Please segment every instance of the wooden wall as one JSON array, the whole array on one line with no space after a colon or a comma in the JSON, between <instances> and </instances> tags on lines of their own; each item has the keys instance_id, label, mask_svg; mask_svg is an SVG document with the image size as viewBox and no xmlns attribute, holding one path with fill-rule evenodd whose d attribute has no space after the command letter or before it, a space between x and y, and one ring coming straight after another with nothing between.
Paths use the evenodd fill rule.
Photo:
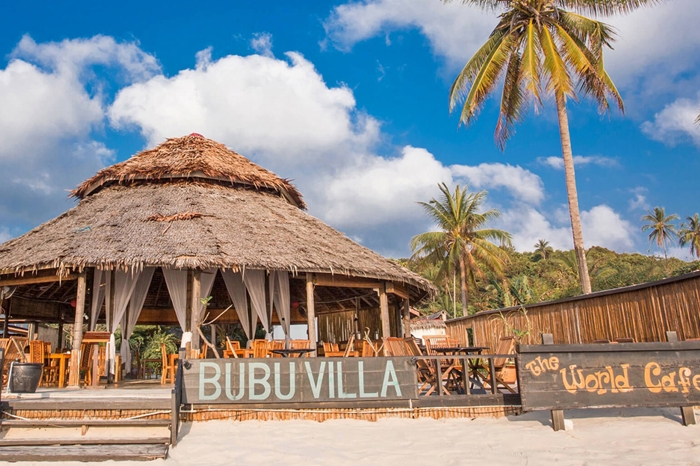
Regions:
<instances>
[{"instance_id":1,"label":"wooden wall","mask_svg":"<svg viewBox=\"0 0 700 466\"><path fill-rule=\"evenodd\" d=\"M319 341L330 342L339 342L348 341L351 334L355 334L354 318L355 310L343 311L318 314L318 329ZM360 332L364 336L365 329L369 328L370 336L373 340L376 331L381 338L382 332L382 328L380 312L378 308L367 309L363 308L358 313L358 320ZM389 305L390 319L390 330L392 335L396 336L400 334L401 329L400 314L395 305Z\"/></svg>"},{"instance_id":2,"label":"wooden wall","mask_svg":"<svg viewBox=\"0 0 700 466\"><path fill-rule=\"evenodd\" d=\"M525 344L539 344L541 333L552 333L555 344L567 344L588 343L603 339L632 338L637 342L666 342L666 331L676 331L680 340L700 337L700 271L681 276L645 284L594 293L589 295L557 301L483 312L470 316L446 321L447 333L466 345L467 329L472 329L476 346L489 346L494 352L500 337L523 333L521 342Z\"/></svg>"}]
</instances>

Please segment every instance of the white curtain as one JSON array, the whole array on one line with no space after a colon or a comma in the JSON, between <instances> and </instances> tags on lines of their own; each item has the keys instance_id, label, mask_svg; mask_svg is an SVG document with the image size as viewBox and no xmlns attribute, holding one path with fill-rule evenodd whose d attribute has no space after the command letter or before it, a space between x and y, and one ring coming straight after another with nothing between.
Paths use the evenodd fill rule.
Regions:
<instances>
[{"instance_id":1,"label":"white curtain","mask_svg":"<svg viewBox=\"0 0 700 466\"><path fill-rule=\"evenodd\" d=\"M276 271L271 273L271 275L274 279L275 285L273 295L273 299L277 314L286 337L289 338L290 326L290 316L291 312L290 305L290 298L289 275L287 271Z\"/></svg>"},{"instance_id":2,"label":"white curtain","mask_svg":"<svg viewBox=\"0 0 700 466\"><path fill-rule=\"evenodd\" d=\"M131 372L131 355L129 339L133 332L147 295L155 268L151 267L147 267L143 271L137 281L130 300L128 308L129 312L125 314L122 320L122 342L120 352L125 363L126 374Z\"/></svg>"},{"instance_id":3,"label":"white curtain","mask_svg":"<svg viewBox=\"0 0 700 466\"><path fill-rule=\"evenodd\" d=\"M243 275L243 279L251 301L251 306L259 318L267 333L269 330L269 322L266 308L265 275L265 270L246 270Z\"/></svg>"},{"instance_id":4,"label":"white curtain","mask_svg":"<svg viewBox=\"0 0 700 466\"><path fill-rule=\"evenodd\" d=\"M116 352L114 332L124 316L127 306L141 273L140 271L135 271L125 272L118 270L115 272L114 283L115 287L114 294L114 301L108 309L107 316L107 329L110 333L110 340L107 346L107 351L109 363L109 374L115 374L115 364Z\"/></svg>"},{"instance_id":5,"label":"white curtain","mask_svg":"<svg viewBox=\"0 0 700 466\"><path fill-rule=\"evenodd\" d=\"M217 269L207 269L201 273L200 278L200 297L199 306L200 306L198 314L200 323L203 321L206 313L206 306L201 302L209 297L216 277Z\"/></svg>"},{"instance_id":6,"label":"white curtain","mask_svg":"<svg viewBox=\"0 0 700 466\"><path fill-rule=\"evenodd\" d=\"M184 333L186 329L187 284L188 270L183 270L163 268L162 270L164 275L169 293L178 321Z\"/></svg>"},{"instance_id":7,"label":"white curtain","mask_svg":"<svg viewBox=\"0 0 700 466\"><path fill-rule=\"evenodd\" d=\"M221 272L224 279L227 290L238 316L239 320L248 340L254 338L254 327L257 322L257 316L253 314L253 327L249 320L247 295L246 290L241 273L235 273L230 270L222 270Z\"/></svg>"},{"instance_id":8,"label":"white curtain","mask_svg":"<svg viewBox=\"0 0 700 466\"><path fill-rule=\"evenodd\" d=\"M109 271L104 272L96 268L95 267L93 279L92 300L90 316L89 329L90 331L94 331L96 327L97 321L99 319L101 308L103 304L105 296L105 279L111 280L111 275Z\"/></svg>"}]
</instances>

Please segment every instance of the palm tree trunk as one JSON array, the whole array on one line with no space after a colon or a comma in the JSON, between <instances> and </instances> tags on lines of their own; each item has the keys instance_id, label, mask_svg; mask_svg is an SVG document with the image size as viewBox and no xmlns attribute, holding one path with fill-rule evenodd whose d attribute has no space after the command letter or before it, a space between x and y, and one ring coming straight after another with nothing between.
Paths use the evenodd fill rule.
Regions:
<instances>
[{"instance_id":1,"label":"palm tree trunk","mask_svg":"<svg viewBox=\"0 0 700 466\"><path fill-rule=\"evenodd\" d=\"M459 261L460 269L461 288L462 308L463 316L469 315L468 314L467 287L466 273L464 257L460 255Z\"/></svg>"},{"instance_id":2,"label":"palm tree trunk","mask_svg":"<svg viewBox=\"0 0 700 466\"><path fill-rule=\"evenodd\" d=\"M566 106L566 96L560 92L556 92L556 99L557 109L560 131L560 135L562 146L568 202L572 228L574 248L577 260L581 287L583 295L591 293L591 287L584 247L578 202L577 192L573 159Z\"/></svg>"}]
</instances>

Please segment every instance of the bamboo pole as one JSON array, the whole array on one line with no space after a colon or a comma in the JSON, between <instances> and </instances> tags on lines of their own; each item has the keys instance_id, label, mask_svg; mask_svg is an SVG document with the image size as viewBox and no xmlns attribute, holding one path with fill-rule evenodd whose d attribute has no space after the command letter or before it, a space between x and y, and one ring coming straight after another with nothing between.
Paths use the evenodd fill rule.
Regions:
<instances>
[{"instance_id":1,"label":"bamboo pole","mask_svg":"<svg viewBox=\"0 0 700 466\"><path fill-rule=\"evenodd\" d=\"M306 277L307 325L308 323L308 338L311 342L312 347L314 351L311 356L316 356L317 354L316 350L317 346L316 334L315 315L314 286L314 278L313 274L307 272Z\"/></svg>"},{"instance_id":2,"label":"bamboo pole","mask_svg":"<svg viewBox=\"0 0 700 466\"><path fill-rule=\"evenodd\" d=\"M200 320L200 309L202 305L200 301L201 295L201 270L194 270L192 274L191 302L190 307L190 327L189 329L192 333L192 348L199 350L200 348L200 334L198 330L201 323Z\"/></svg>"},{"instance_id":3,"label":"bamboo pole","mask_svg":"<svg viewBox=\"0 0 700 466\"><path fill-rule=\"evenodd\" d=\"M410 310L410 303L408 298L403 301L403 329L405 338L411 338Z\"/></svg>"},{"instance_id":4,"label":"bamboo pole","mask_svg":"<svg viewBox=\"0 0 700 466\"><path fill-rule=\"evenodd\" d=\"M83 325L86 289L86 275L83 271L78 277L76 302L75 317L73 332L73 337L70 364L70 375L68 385L72 387L79 387L80 379L80 374L81 346L83 334Z\"/></svg>"}]
</instances>

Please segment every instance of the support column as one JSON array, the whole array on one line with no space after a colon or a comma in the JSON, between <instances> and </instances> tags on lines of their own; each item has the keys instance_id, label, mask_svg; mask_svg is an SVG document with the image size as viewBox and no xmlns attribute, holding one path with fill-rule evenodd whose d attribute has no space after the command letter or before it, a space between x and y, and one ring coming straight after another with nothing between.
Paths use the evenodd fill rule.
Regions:
<instances>
[{"instance_id":1,"label":"support column","mask_svg":"<svg viewBox=\"0 0 700 466\"><path fill-rule=\"evenodd\" d=\"M403 324L404 338L411 338L410 309L410 302L408 298L403 300Z\"/></svg>"},{"instance_id":2,"label":"support column","mask_svg":"<svg viewBox=\"0 0 700 466\"><path fill-rule=\"evenodd\" d=\"M6 298L4 292L0 292L2 295L2 299L0 303L2 310L4 314L3 325L3 333L2 338L8 338L7 334L8 330L9 322L10 306L10 302L8 298Z\"/></svg>"},{"instance_id":3,"label":"support column","mask_svg":"<svg viewBox=\"0 0 700 466\"><path fill-rule=\"evenodd\" d=\"M386 282L382 282L379 289L380 307L381 320L382 328L382 337L386 338L391 336L390 331L390 319L388 303L388 296L386 290Z\"/></svg>"},{"instance_id":4,"label":"support column","mask_svg":"<svg viewBox=\"0 0 700 466\"><path fill-rule=\"evenodd\" d=\"M200 338L198 330L200 324L200 320L201 294L201 270L194 270L192 274L192 279L190 313L190 330L192 333L192 348L199 350L200 348Z\"/></svg>"},{"instance_id":5,"label":"support column","mask_svg":"<svg viewBox=\"0 0 700 466\"><path fill-rule=\"evenodd\" d=\"M307 319L308 329L308 337L314 350L312 357L317 355L316 347L317 349L316 328L315 319L314 282L314 278L312 273L307 273L306 276Z\"/></svg>"},{"instance_id":6,"label":"support column","mask_svg":"<svg viewBox=\"0 0 700 466\"><path fill-rule=\"evenodd\" d=\"M85 304L86 286L86 272L78 275L76 301L75 316L70 364L70 369L69 386L74 387L79 387L80 377L81 346L83 335L83 325Z\"/></svg>"}]
</instances>

